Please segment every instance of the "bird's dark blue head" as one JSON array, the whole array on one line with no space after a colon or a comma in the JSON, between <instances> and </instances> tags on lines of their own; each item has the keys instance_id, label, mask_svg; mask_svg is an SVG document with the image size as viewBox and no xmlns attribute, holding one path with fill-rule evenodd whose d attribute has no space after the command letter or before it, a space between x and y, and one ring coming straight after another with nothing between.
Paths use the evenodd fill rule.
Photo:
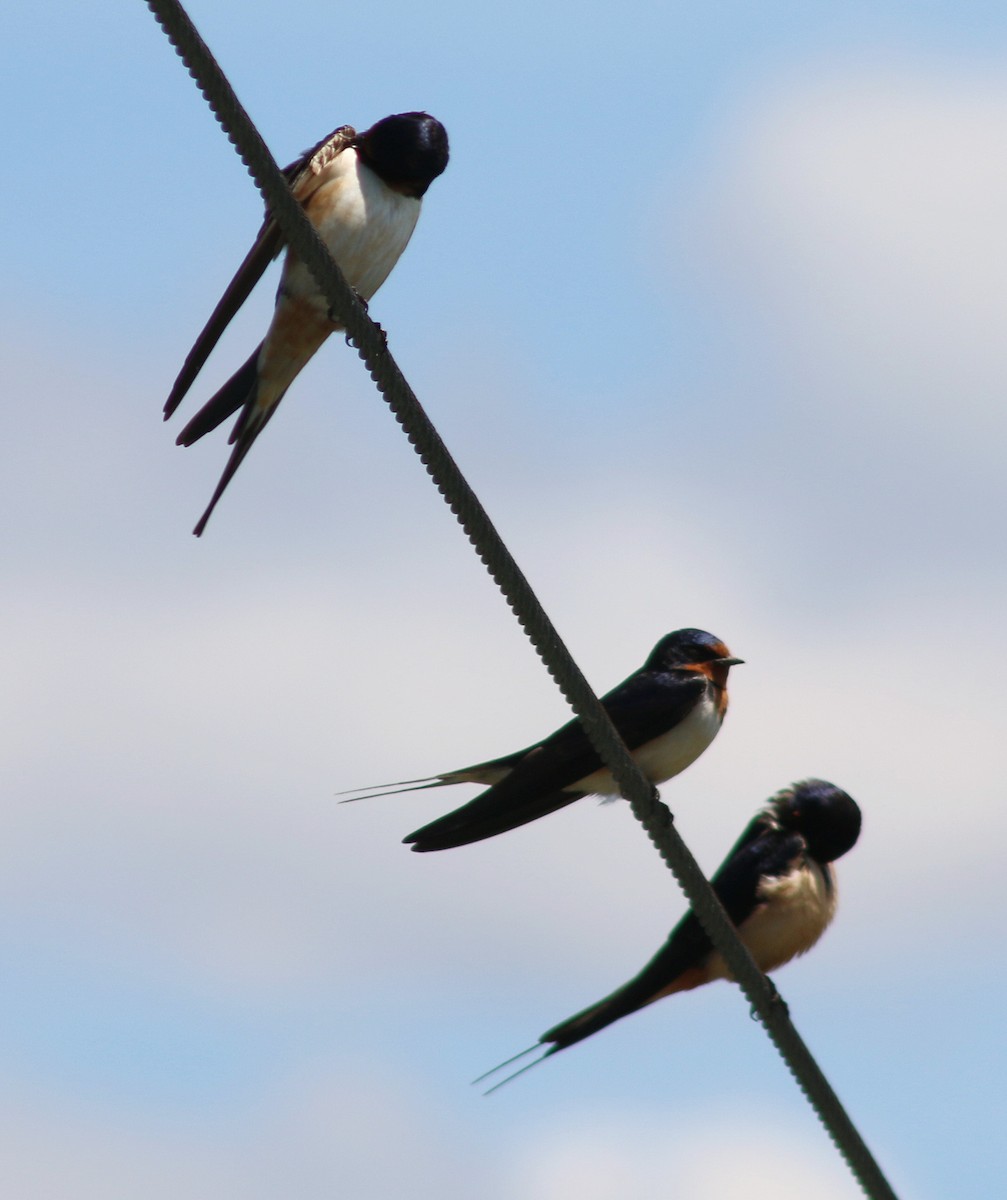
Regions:
<instances>
[{"instance_id":1,"label":"bird's dark blue head","mask_svg":"<svg viewBox=\"0 0 1007 1200\"><path fill-rule=\"evenodd\" d=\"M713 635L699 629L687 628L670 633L660 640L649 656L644 669L655 670L667 670L704 664L717 664L726 668L740 664L743 660L733 657L724 643Z\"/></svg>"},{"instance_id":2,"label":"bird's dark blue head","mask_svg":"<svg viewBox=\"0 0 1007 1200\"><path fill-rule=\"evenodd\" d=\"M846 793L832 784L818 779L807 779L779 792L772 802L772 810L781 827L799 833L804 839L811 857L820 862L833 862L851 849L857 842L861 827L861 812L855 801Z\"/></svg>"},{"instance_id":3,"label":"bird's dark blue head","mask_svg":"<svg viewBox=\"0 0 1007 1200\"><path fill-rule=\"evenodd\" d=\"M422 197L432 181L446 169L449 157L448 139L445 129L435 118L424 112L411 112L392 115L381 120L364 132L356 136L353 143L361 159L392 189L417 198Z\"/></svg>"}]
</instances>

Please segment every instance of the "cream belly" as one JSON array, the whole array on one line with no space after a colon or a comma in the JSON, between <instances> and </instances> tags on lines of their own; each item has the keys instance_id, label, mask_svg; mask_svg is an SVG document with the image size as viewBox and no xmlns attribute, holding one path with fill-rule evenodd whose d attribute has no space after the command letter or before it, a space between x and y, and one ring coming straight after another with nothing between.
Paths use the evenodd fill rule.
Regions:
<instances>
[{"instance_id":1,"label":"cream belly","mask_svg":"<svg viewBox=\"0 0 1007 1200\"><path fill-rule=\"evenodd\" d=\"M782 877L763 879L758 894L761 904L739 929L742 940L763 972L768 972L806 952L817 942L834 917L837 905L835 877L832 867L809 860L802 868ZM707 961L708 979L729 978L722 956L715 952Z\"/></svg>"},{"instance_id":2,"label":"cream belly","mask_svg":"<svg viewBox=\"0 0 1007 1200\"><path fill-rule=\"evenodd\" d=\"M350 284L364 300L371 298L388 276L411 237L420 213L420 201L392 190L360 162L355 151L345 150L324 169L325 181L313 192L306 206L307 213ZM296 257L287 255L280 289L293 296L314 297L323 308L324 302L310 273Z\"/></svg>"},{"instance_id":3,"label":"cream belly","mask_svg":"<svg viewBox=\"0 0 1007 1200\"><path fill-rule=\"evenodd\" d=\"M633 757L651 782L659 783L671 778L682 771L700 756L713 740L721 726L722 717L718 710L714 690L711 686L685 719L668 732L634 751ZM618 793L618 789L608 768L602 768L564 789L589 794L610 795Z\"/></svg>"},{"instance_id":4,"label":"cream belly","mask_svg":"<svg viewBox=\"0 0 1007 1200\"><path fill-rule=\"evenodd\" d=\"M393 192L371 171L363 167L354 151L344 151L325 168L325 180L306 202L307 213L350 284L363 299L370 299L390 273L410 238L419 216L420 200ZM266 413L276 404L310 358L333 332L341 328L330 320L328 305L310 273L295 255L288 253L283 267L276 308L258 359L256 410Z\"/></svg>"}]
</instances>

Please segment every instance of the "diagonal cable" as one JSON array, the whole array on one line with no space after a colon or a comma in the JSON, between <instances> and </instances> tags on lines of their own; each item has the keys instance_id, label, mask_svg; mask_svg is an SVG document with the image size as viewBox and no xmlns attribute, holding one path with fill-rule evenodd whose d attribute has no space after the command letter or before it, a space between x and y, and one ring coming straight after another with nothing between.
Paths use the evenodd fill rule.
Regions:
<instances>
[{"instance_id":1,"label":"diagonal cable","mask_svg":"<svg viewBox=\"0 0 1007 1200\"><path fill-rule=\"evenodd\" d=\"M892 1189L794 1025L774 985L758 969L696 861L675 828L671 812L637 766L549 618L388 351L384 334L367 314L291 192L274 159L178 0L146 0L249 172L294 253L306 264L389 407L571 708L583 724L590 741L618 783L621 792L685 894L703 928L725 960L751 1006L869 1200L897 1200Z\"/></svg>"}]
</instances>

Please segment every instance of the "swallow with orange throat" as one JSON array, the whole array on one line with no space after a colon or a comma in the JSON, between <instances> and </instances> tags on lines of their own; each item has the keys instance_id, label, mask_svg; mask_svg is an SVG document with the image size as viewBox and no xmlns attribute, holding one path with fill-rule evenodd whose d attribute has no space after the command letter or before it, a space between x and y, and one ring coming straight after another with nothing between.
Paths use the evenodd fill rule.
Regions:
<instances>
[{"instance_id":1,"label":"swallow with orange throat","mask_svg":"<svg viewBox=\"0 0 1007 1200\"><path fill-rule=\"evenodd\" d=\"M760 970L770 972L812 948L833 919L837 905L836 875L832 863L856 845L861 827L861 811L853 799L834 784L811 778L780 790L752 820L710 882ZM474 1082L480 1083L528 1055L547 1047L539 1057L491 1087L491 1092L551 1056L661 998L731 977L726 965L690 909L669 936L666 942L639 974L605 998L546 1031L535 1045L496 1066Z\"/></svg>"},{"instance_id":2,"label":"swallow with orange throat","mask_svg":"<svg viewBox=\"0 0 1007 1200\"><path fill-rule=\"evenodd\" d=\"M410 239L419 216L422 199L432 181L446 169L449 154L447 134L440 122L422 111L389 115L359 135L351 126L340 127L283 171L293 192L356 294L366 303L385 281ZM330 335L341 330L309 271L291 251L283 264L273 317L265 337L247 361L186 424L176 442L187 447L236 413L240 414L228 440L234 447L210 503L193 531L199 537L224 490L299 372ZM285 243L278 225L268 211L257 238L188 355L163 409L168 420L191 386L226 327Z\"/></svg>"},{"instance_id":3,"label":"swallow with orange throat","mask_svg":"<svg viewBox=\"0 0 1007 1200\"><path fill-rule=\"evenodd\" d=\"M616 796L620 789L590 742L579 719L574 719L545 739L509 755L423 779L358 789L357 799L464 783L488 785L486 790L466 804L410 834L403 840L418 852L441 850L472 843L521 826L589 795ZM720 729L728 704L727 682L730 668L741 663L720 639L700 629L682 629L664 636L642 666L600 700L643 773L656 785L684 771L710 744Z\"/></svg>"}]
</instances>

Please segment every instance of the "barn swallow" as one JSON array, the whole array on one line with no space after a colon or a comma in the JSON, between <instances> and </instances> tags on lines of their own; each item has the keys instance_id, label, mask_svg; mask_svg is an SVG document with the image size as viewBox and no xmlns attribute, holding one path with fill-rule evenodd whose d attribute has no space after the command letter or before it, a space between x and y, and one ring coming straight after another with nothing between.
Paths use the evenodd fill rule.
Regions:
<instances>
[{"instance_id":1,"label":"barn swallow","mask_svg":"<svg viewBox=\"0 0 1007 1200\"><path fill-rule=\"evenodd\" d=\"M644 665L600 700L643 773L656 784L679 774L703 752L718 733L728 705L727 683L730 667L741 663L718 638L699 629L684 629L666 635L653 650ZM467 782L488 785L488 789L461 807L408 835L404 840L416 852L440 850L475 842L517 827L589 795L618 796L618 785L590 742L579 719L574 719L544 740L509 755L431 777L357 791L371 793L358 799Z\"/></svg>"},{"instance_id":2,"label":"barn swallow","mask_svg":"<svg viewBox=\"0 0 1007 1200\"><path fill-rule=\"evenodd\" d=\"M836 875L831 864L855 845L861 828L860 808L848 794L826 781L811 778L778 791L752 820L710 882L758 967L768 973L807 951L819 940L835 914L837 903ZM541 1056L499 1083L490 1092L541 1061L661 998L731 976L727 967L690 908L659 951L637 975L606 998L546 1031L536 1044L482 1075L477 1083L547 1044Z\"/></svg>"},{"instance_id":3,"label":"barn swallow","mask_svg":"<svg viewBox=\"0 0 1007 1200\"><path fill-rule=\"evenodd\" d=\"M424 112L411 112L388 116L359 135L351 126L341 126L283 171L294 194L355 292L365 304L384 282L407 244L419 217L422 198L432 181L446 169L449 153L444 126ZM293 380L330 334L341 330L310 272L290 250L284 263L272 321L263 341L244 364L184 427L176 442L187 447L241 409L229 439L234 448L213 497L193 532L200 536L218 500L253 443L275 411ZM283 234L269 211L253 245L192 348L164 406L165 420L176 410L228 324L284 244Z\"/></svg>"}]
</instances>

